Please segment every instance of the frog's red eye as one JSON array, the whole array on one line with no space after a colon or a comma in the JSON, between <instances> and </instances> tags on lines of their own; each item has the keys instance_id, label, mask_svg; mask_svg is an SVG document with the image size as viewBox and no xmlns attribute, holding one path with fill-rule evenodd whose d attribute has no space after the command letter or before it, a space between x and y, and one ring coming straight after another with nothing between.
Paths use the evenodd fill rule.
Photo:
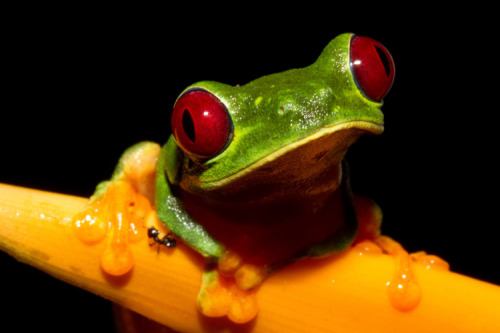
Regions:
<instances>
[{"instance_id":1,"label":"frog's red eye","mask_svg":"<svg viewBox=\"0 0 500 333\"><path fill-rule=\"evenodd\" d=\"M174 107L172 117L172 131L178 145L186 152L200 158L207 158L215 155L225 148L231 136L232 123L229 115L225 107L214 95L209 92L204 90L197 89L185 92L177 101Z\"/></svg>"},{"instance_id":2,"label":"frog's red eye","mask_svg":"<svg viewBox=\"0 0 500 333\"><path fill-rule=\"evenodd\" d=\"M376 101L381 101L389 91L394 81L395 69L392 57L386 48L378 42L370 38L366 37L354 36L351 41L350 56L350 63L354 78L358 86L365 95L369 98Z\"/></svg>"}]
</instances>

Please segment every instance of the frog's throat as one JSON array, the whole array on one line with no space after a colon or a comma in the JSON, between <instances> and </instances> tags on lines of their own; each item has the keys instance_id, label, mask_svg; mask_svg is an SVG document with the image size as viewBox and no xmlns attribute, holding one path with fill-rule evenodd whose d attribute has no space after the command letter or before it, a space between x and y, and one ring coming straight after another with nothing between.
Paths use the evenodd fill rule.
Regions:
<instances>
[{"instance_id":1,"label":"frog's throat","mask_svg":"<svg viewBox=\"0 0 500 333\"><path fill-rule=\"evenodd\" d=\"M352 129L357 129L368 133L377 135L382 133L384 130L384 125L366 121L348 121L345 122L322 128L308 136L287 145L259 160L247 167L229 176L217 181L208 182L204 185L211 190L213 190L225 186L242 177L249 174L268 163L297 148L312 142L324 136L340 131Z\"/></svg>"}]
</instances>

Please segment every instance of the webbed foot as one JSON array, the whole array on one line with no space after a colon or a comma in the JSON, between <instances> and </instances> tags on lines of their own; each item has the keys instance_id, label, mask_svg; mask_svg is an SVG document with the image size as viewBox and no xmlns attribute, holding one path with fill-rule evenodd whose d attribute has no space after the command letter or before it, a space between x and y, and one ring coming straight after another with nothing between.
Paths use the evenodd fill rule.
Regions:
<instances>
[{"instance_id":1,"label":"webbed foot","mask_svg":"<svg viewBox=\"0 0 500 333\"><path fill-rule=\"evenodd\" d=\"M106 240L106 244L100 258L100 265L103 271L111 275L123 275L132 269L134 261L129 244L139 241L146 236L145 221L149 218L154 218L155 214L150 201L154 196L154 179L156 162L159 154L159 146L153 143L146 142L133 146L126 151L121 158L111 180L101 183L85 208L73 218L75 235L83 242L87 244L95 244Z\"/></svg>"},{"instance_id":2,"label":"webbed foot","mask_svg":"<svg viewBox=\"0 0 500 333\"><path fill-rule=\"evenodd\" d=\"M442 259L434 255L429 255L422 251L412 254L408 253L401 244L389 237L380 235L380 229L382 218L382 213L380 208L375 203L368 199L361 197L355 197L355 201L358 218L359 227L358 238L355 243L355 247L365 252L385 253L391 255L395 261L395 272L392 279L387 283L389 300L394 307L402 311L408 311L413 309L419 304L421 297L421 290L417 282L412 266L412 262L417 262L425 264L427 268L449 269L448 264Z\"/></svg>"},{"instance_id":3,"label":"webbed foot","mask_svg":"<svg viewBox=\"0 0 500 333\"><path fill-rule=\"evenodd\" d=\"M219 260L217 268L213 264L204 272L202 286L198 298L198 304L203 314L210 317L219 317L226 316L232 321L236 323L245 323L250 321L255 318L258 313L258 307L256 294L258 287L267 275L267 271L263 268L248 264L244 264L239 256L233 252L227 251Z\"/></svg>"},{"instance_id":4,"label":"webbed foot","mask_svg":"<svg viewBox=\"0 0 500 333\"><path fill-rule=\"evenodd\" d=\"M76 236L84 243L93 244L98 243L106 239L106 245L100 257L100 265L103 271L111 275L123 275L132 269L134 261L129 244L141 240L146 234L143 227L149 215L153 211L148 199L134 190L130 184L123 181L110 183L104 194L98 199L89 203L87 207L74 218L74 228Z\"/></svg>"}]
</instances>

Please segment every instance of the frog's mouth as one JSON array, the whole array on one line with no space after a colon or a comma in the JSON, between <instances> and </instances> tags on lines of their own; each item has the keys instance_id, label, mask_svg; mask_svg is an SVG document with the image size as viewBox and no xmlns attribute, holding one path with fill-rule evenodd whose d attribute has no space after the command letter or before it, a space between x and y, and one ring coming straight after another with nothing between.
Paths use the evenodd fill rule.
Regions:
<instances>
[{"instance_id":1,"label":"frog's mouth","mask_svg":"<svg viewBox=\"0 0 500 333\"><path fill-rule=\"evenodd\" d=\"M337 186L340 179L340 164L348 148L363 134L379 134L383 132L384 128L382 124L364 121L348 121L328 127L324 127L308 136L287 145L261 159L236 173L217 181L204 183L204 189L211 190L223 189L226 193L231 192L236 193L252 185L276 189L287 187L286 191L290 191L290 186L301 185L297 188L304 188L304 183L308 183L307 190L322 191Z\"/></svg>"}]
</instances>

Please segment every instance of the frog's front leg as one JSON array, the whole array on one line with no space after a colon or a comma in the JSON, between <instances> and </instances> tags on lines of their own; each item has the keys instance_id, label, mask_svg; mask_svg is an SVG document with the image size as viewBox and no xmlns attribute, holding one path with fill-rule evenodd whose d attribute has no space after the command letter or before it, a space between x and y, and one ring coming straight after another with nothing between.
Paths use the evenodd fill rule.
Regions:
<instances>
[{"instance_id":1,"label":"frog's front leg","mask_svg":"<svg viewBox=\"0 0 500 333\"><path fill-rule=\"evenodd\" d=\"M236 323L245 323L250 321L257 315L258 311L257 299L256 295L258 287L268 274L267 270L263 267L243 263L241 257L232 251L226 251L218 261L209 259L207 266L203 274L202 285L198 298L198 304L203 314L210 317L217 317L226 316L232 321Z\"/></svg>"},{"instance_id":2,"label":"frog's front leg","mask_svg":"<svg viewBox=\"0 0 500 333\"><path fill-rule=\"evenodd\" d=\"M151 203L154 202L155 186L155 171L160 149L160 145L149 142L144 142L135 145L124 152L110 180L100 183L85 209L74 218L74 228L76 236L83 242L89 244L98 243L106 239L106 245L100 257L100 265L103 271L112 275L122 275L128 272L133 266L133 256L128 243L140 240L146 235L145 222L148 218L156 218Z\"/></svg>"}]
</instances>

